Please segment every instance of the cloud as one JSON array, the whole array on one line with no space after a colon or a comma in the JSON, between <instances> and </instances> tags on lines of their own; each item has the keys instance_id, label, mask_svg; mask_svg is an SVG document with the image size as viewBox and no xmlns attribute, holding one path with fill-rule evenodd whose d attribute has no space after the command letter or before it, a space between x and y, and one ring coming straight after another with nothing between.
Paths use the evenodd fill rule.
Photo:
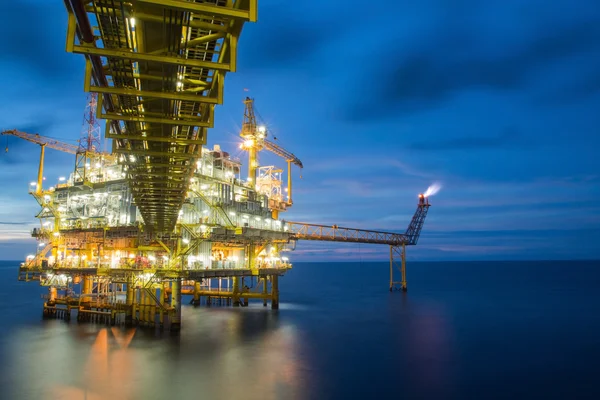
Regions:
<instances>
[{"instance_id":1,"label":"cloud","mask_svg":"<svg viewBox=\"0 0 600 400\"><path fill-rule=\"evenodd\" d=\"M241 34L244 45L239 48L241 58L245 70L249 69L262 70L268 69L297 68L312 60L315 55L322 49L323 45L336 39L341 33L346 26L340 17L331 17L321 8L319 15L312 12L292 12L288 3L278 5L266 5L262 7L259 15L260 25L244 28L248 31Z\"/></svg>"},{"instance_id":2,"label":"cloud","mask_svg":"<svg viewBox=\"0 0 600 400\"><path fill-rule=\"evenodd\" d=\"M509 252L513 253L520 250L525 248L522 246L482 245L452 245L448 246L442 245L440 246L431 246L431 248L442 252L459 253L470 256L477 255L481 256L482 255L488 256L492 254L501 254L505 252Z\"/></svg>"},{"instance_id":3,"label":"cloud","mask_svg":"<svg viewBox=\"0 0 600 400\"><path fill-rule=\"evenodd\" d=\"M497 240L507 240L511 238L518 238L523 235L528 236L542 238L559 238L565 236L575 236L579 234L589 236L594 236L594 234L600 234L600 230L597 228L576 229L532 229L528 230L524 229L489 230L450 230L436 231L424 230L422 237L426 237L439 240L458 239L476 237L480 240L492 239Z\"/></svg>"},{"instance_id":4,"label":"cloud","mask_svg":"<svg viewBox=\"0 0 600 400\"><path fill-rule=\"evenodd\" d=\"M331 173L338 172L362 172L371 176L379 169L389 171L390 168L397 171L406 176L427 179L427 180L434 179L435 175L424 170L417 165L412 165L399 159L403 156L399 153L397 158L387 157L333 157L321 158L304 169L311 173L318 172L327 172Z\"/></svg>"},{"instance_id":5,"label":"cloud","mask_svg":"<svg viewBox=\"0 0 600 400\"><path fill-rule=\"evenodd\" d=\"M383 245L379 245L352 243L338 243L307 241L300 241L297 245L294 251L287 255L294 261L304 262L309 261L320 261L324 260L331 261L344 261L353 262L373 260L385 260L389 255L389 248Z\"/></svg>"},{"instance_id":6,"label":"cloud","mask_svg":"<svg viewBox=\"0 0 600 400\"><path fill-rule=\"evenodd\" d=\"M0 221L0 225L24 225L29 224L26 222L12 222Z\"/></svg>"},{"instance_id":7,"label":"cloud","mask_svg":"<svg viewBox=\"0 0 600 400\"><path fill-rule=\"evenodd\" d=\"M412 150L479 150L488 149L511 148L520 148L527 147L520 132L513 128L508 128L498 135L490 137L466 136L443 140L423 142L415 142L407 146Z\"/></svg>"},{"instance_id":8,"label":"cloud","mask_svg":"<svg viewBox=\"0 0 600 400\"><path fill-rule=\"evenodd\" d=\"M0 131L6 131L15 129L22 132L33 134L39 134L43 136L50 137L48 134L59 122L56 116L45 115L37 115L35 122L28 118L23 118L18 115L11 115L9 114L0 116ZM22 156L28 152L39 153L39 148L27 141L12 135L0 135L0 139L2 147L0 155L0 164L15 164L31 162L27 157ZM72 142L71 139L51 137L53 138L67 142Z\"/></svg>"},{"instance_id":9,"label":"cloud","mask_svg":"<svg viewBox=\"0 0 600 400\"><path fill-rule=\"evenodd\" d=\"M65 53L64 46L65 34L67 23L67 12L63 5L57 2L35 2L19 1L5 3L2 8L3 16L3 22L0 26L0 36L7 39L0 41L0 50L3 55L1 63L12 63L32 70L49 84L54 83L62 78L71 76L76 68L81 68L81 60L74 56ZM35 61L31 62L34 56Z\"/></svg>"},{"instance_id":10,"label":"cloud","mask_svg":"<svg viewBox=\"0 0 600 400\"><path fill-rule=\"evenodd\" d=\"M594 67L593 71L576 76L574 81L562 85L557 89L549 91L549 93L544 93L540 96L538 101L543 104L545 103L553 105L563 105L570 102L574 103L587 99L600 93L600 63L597 63Z\"/></svg>"},{"instance_id":11,"label":"cloud","mask_svg":"<svg viewBox=\"0 0 600 400\"><path fill-rule=\"evenodd\" d=\"M21 231L23 232L16 231L12 231L14 232L0 232L0 242L4 241L17 240L26 240L31 238L31 233L27 231Z\"/></svg>"},{"instance_id":12,"label":"cloud","mask_svg":"<svg viewBox=\"0 0 600 400\"><path fill-rule=\"evenodd\" d=\"M35 253L37 245L34 239L30 238L22 238L2 239L0 236L0 247L3 251L0 251L0 260L10 260L20 262L24 261L25 258L28 254Z\"/></svg>"},{"instance_id":13,"label":"cloud","mask_svg":"<svg viewBox=\"0 0 600 400\"><path fill-rule=\"evenodd\" d=\"M577 21L557 26L550 30L538 33L523 44L510 46L490 39L482 44L476 41L485 39L481 33L468 26L461 28L444 26L422 45L410 50L386 50L387 62L378 64L369 76L376 76L374 89L369 92L358 91L360 98L354 96L346 112L347 120L365 121L432 109L437 107L457 93L467 90L484 88L496 91L514 91L533 85L537 72L552 63L582 53L593 54L600 46L600 30L595 22Z\"/></svg>"},{"instance_id":14,"label":"cloud","mask_svg":"<svg viewBox=\"0 0 600 400\"><path fill-rule=\"evenodd\" d=\"M600 254L595 244L600 234L600 229L549 229L496 231L492 230L430 232L425 229L418 244L407 249L407 258L411 261L472 260L510 260L539 259L591 259L598 258ZM343 261L352 262L385 261L389 259L389 250L387 246L378 245L304 241L298 241L295 251L287 253L292 263L307 261Z\"/></svg>"},{"instance_id":15,"label":"cloud","mask_svg":"<svg viewBox=\"0 0 600 400\"><path fill-rule=\"evenodd\" d=\"M38 134L46 137L48 132L58 123L56 117L51 116L41 117L43 116L38 116L35 121L28 121L20 124L19 127L13 128L18 130L22 132L33 134ZM23 140L12 136L8 137L16 142L20 142Z\"/></svg>"}]
</instances>

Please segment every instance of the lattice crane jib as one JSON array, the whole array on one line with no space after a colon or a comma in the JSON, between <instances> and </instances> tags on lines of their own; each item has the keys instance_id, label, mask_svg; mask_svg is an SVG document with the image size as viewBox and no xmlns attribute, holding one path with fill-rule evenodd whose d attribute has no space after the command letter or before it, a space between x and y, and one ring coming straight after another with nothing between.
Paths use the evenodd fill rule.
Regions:
<instances>
[{"instance_id":1,"label":"lattice crane jib","mask_svg":"<svg viewBox=\"0 0 600 400\"><path fill-rule=\"evenodd\" d=\"M76 154L78 147L74 145L66 143L50 138L37 134L33 134L20 131L16 130L9 130L1 132L2 135L9 135L14 136L27 141L56 150L71 154Z\"/></svg>"},{"instance_id":2,"label":"lattice crane jib","mask_svg":"<svg viewBox=\"0 0 600 400\"><path fill-rule=\"evenodd\" d=\"M38 177L35 186L35 195L40 195L42 191L44 165L45 149L46 147L71 154L76 154L78 149L77 146L61 142L57 140L42 136L38 134L32 134L15 130L8 130L1 133L3 135L10 135L40 145L41 148L38 171ZM6 151L8 151L8 147L7 145Z\"/></svg>"},{"instance_id":3,"label":"lattice crane jib","mask_svg":"<svg viewBox=\"0 0 600 400\"><path fill-rule=\"evenodd\" d=\"M300 168L304 168L302 163L301 160L292 153L288 151L276 144L268 140L264 140L264 144L266 149L283 158L288 162L292 163Z\"/></svg>"},{"instance_id":4,"label":"lattice crane jib","mask_svg":"<svg viewBox=\"0 0 600 400\"><path fill-rule=\"evenodd\" d=\"M104 137L113 140L113 152L122 155L121 162L127 167L127 176L137 205L147 228L165 232L173 230L193 173L196 159L201 155L201 146L206 143L206 130L213 126L214 106L223 102L223 89L225 73L236 71L237 45L244 21L257 21L257 0L215 0L200 2L177 0L139 0L115 3L95 1L66 0L69 19L66 50L86 56L85 89L99 94L97 118L108 119L110 127Z\"/></svg>"}]
</instances>

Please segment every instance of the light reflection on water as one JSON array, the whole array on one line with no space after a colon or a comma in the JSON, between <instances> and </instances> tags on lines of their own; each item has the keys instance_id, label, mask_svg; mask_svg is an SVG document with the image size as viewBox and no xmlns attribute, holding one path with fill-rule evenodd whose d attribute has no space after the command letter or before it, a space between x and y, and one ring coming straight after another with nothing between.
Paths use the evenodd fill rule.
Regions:
<instances>
[{"instance_id":1,"label":"light reflection on water","mask_svg":"<svg viewBox=\"0 0 600 400\"><path fill-rule=\"evenodd\" d=\"M8 357L11 367L9 371L12 388L11 398L80 399L105 399L170 398L174 396L216 396L220 398L269 399L282 398L305 398L299 368L299 343L296 330L292 324L279 324L277 312L269 310L194 309L185 307L186 326L179 336L150 329L106 327L84 324L66 324L60 321L49 321L38 329L25 328L14 332L7 340L13 344Z\"/></svg>"},{"instance_id":2,"label":"light reflection on water","mask_svg":"<svg viewBox=\"0 0 600 400\"><path fill-rule=\"evenodd\" d=\"M15 282L15 271L0 266L0 305L0 399L181 399L185 398L232 399L342 399L399 398L440 399L573 398L600 398L600 389L596 381L600 347L597 334L600 330L600 265L596 262L562 263L487 263L411 264L408 295L386 291L388 264L299 264L279 282L282 302L277 312L252 302L249 308L183 307L182 331L177 335L152 329L127 329L42 319L40 294L45 291L34 283ZM511 276L510 285L498 277Z\"/></svg>"}]
</instances>

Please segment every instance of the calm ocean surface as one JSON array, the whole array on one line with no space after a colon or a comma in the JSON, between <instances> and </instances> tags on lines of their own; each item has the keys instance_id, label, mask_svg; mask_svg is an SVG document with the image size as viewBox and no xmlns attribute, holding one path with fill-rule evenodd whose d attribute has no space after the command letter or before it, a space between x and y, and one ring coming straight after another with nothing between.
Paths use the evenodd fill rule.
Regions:
<instances>
[{"instance_id":1,"label":"calm ocean surface","mask_svg":"<svg viewBox=\"0 0 600 400\"><path fill-rule=\"evenodd\" d=\"M184 307L182 333L173 335L146 328L131 329L42 319L40 294L47 292L36 283L17 282L17 262L0 261L0 399L263 399L534 399L561 399L600 398L600 262L519 262L409 263L408 268L409 293L387 291L388 267L386 263L296 263L294 269L280 280L281 308L276 312L254 303L249 308Z\"/></svg>"}]
</instances>

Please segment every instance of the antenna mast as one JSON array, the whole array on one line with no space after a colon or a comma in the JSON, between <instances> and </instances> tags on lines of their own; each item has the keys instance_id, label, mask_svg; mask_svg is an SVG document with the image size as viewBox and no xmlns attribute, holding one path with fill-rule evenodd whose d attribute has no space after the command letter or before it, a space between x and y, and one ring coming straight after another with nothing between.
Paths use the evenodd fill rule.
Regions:
<instances>
[{"instance_id":1,"label":"antenna mast","mask_svg":"<svg viewBox=\"0 0 600 400\"><path fill-rule=\"evenodd\" d=\"M101 130L99 122L96 118L97 100L97 93L89 93L88 100L84 114L82 129L79 141L79 146L76 155L75 178L75 182L81 182L85 184L87 180L87 173L91 166L91 154L101 152Z\"/></svg>"}]
</instances>

